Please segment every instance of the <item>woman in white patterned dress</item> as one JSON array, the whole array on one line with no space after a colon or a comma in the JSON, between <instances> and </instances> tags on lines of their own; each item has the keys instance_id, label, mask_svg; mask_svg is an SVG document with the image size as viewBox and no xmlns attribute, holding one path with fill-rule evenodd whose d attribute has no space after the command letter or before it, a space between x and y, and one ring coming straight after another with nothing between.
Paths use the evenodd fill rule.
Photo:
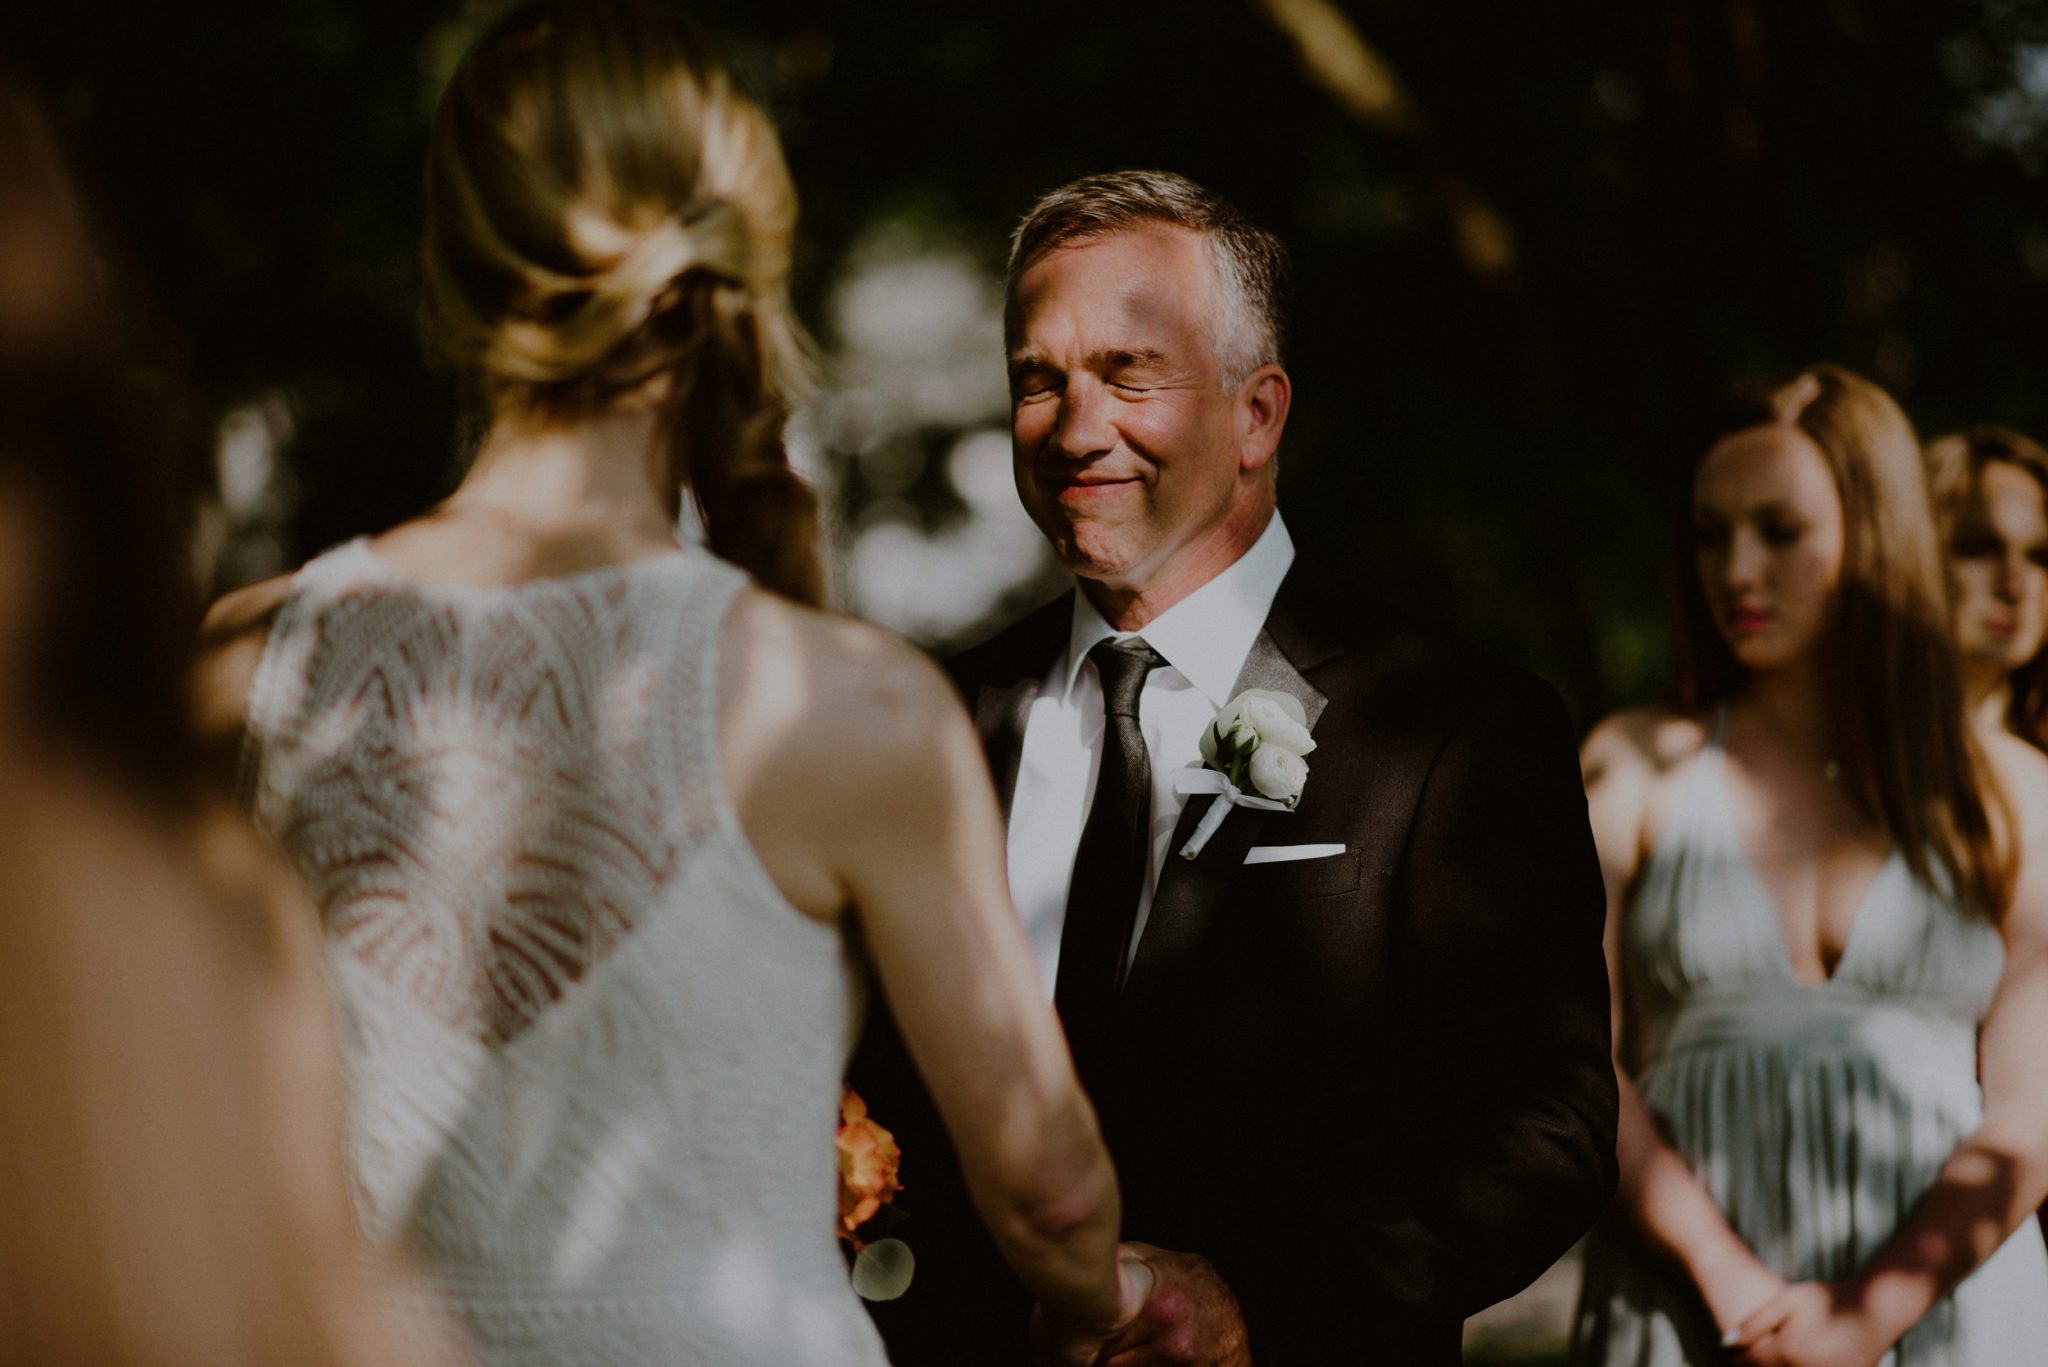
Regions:
<instances>
[{"instance_id":1,"label":"woman in white patterned dress","mask_svg":"<svg viewBox=\"0 0 2048 1367\"><path fill-rule=\"evenodd\" d=\"M1695 468L1691 500L1697 576L1685 624L1687 712L1630 712L1603 723L1584 747L1591 811L1608 883L1622 1077L1621 1185L1611 1217L1590 1240L1572 1361L1609 1367L1723 1363L1848 1367L2018 1367L2048 1350L2048 1252L2029 1214L2048 1189L2048 1080L2037 1061L2048 1027L2048 762L2016 739L1973 747L1947 631L1940 553L1910 424L1881 389L1825 365L1734 416Z\"/></svg>"},{"instance_id":2,"label":"woman in white patterned dress","mask_svg":"<svg viewBox=\"0 0 2048 1367\"><path fill-rule=\"evenodd\" d=\"M212 613L200 686L216 731L246 733L243 774L259 823L279 841L319 898L345 1033L358 1210L372 1244L411 1251L436 1275L421 1307L454 1306L490 1364L638 1363L847 1367L883 1359L834 1243L837 1089L873 967L967 1159L981 1211L1040 1306L1047 1350L1081 1362L1136 1309L1144 1271L1117 1263L1115 1181L1003 888L1000 824L973 731L938 671L893 638L798 605L817 598L813 503L780 454L781 398L799 343L783 290L796 205L772 128L686 25L629 3L581 3L523 8L479 41L442 97L430 160L425 272L438 334L489 405L490 426L458 491L425 515L223 600ZM714 555L677 544L683 485L696 496Z\"/></svg>"}]
</instances>

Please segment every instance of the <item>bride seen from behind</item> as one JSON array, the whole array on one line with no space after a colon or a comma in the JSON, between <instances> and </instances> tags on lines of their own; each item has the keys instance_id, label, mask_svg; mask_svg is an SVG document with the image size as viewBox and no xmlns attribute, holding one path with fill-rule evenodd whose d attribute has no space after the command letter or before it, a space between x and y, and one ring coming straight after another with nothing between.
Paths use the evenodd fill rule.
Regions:
<instances>
[{"instance_id":1,"label":"bride seen from behind","mask_svg":"<svg viewBox=\"0 0 2048 1367\"><path fill-rule=\"evenodd\" d=\"M937 668L883 632L820 612L812 498L781 452L784 405L803 350L785 295L796 203L773 128L689 25L637 3L523 6L478 41L443 94L430 149L424 271L434 331L488 410L488 427L461 486L431 511L220 601L209 616L199 695L210 735L242 750L245 791L320 900L347 1043L357 1197L370 1238L416 1252L465 1321L491 1364L614 1357L711 1364L880 1363L882 1350L848 1286L833 1237L837 1090L872 966L968 1164L976 1203L1019 1276L1040 1297L1049 1351L1081 1361L1137 1307L1143 1272L1118 1268L1116 1182L1003 886L1003 833L969 721ZM713 555L677 544L683 489L697 500Z\"/></svg>"},{"instance_id":2,"label":"bride seen from behind","mask_svg":"<svg viewBox=\"0 0 2048 1367\"><path fill-rule=\"evenodd\" d=\"M1621 1183L1613 1215L1591 1240L1572 1361L1650 1367L1728 1362L1836 1367L1996 1367L2029 1359L2048 1336L2048 1255L2028 1215L2048 1189L2048 1081L2032 1059L2048 1028L2048 762L2018 743L1982 751L1970 740L1948 627L1939 548L1911 427L1888 395L1853 374L1822 365L1731 415L1694 468L1690 500L1694 557L1683 626L1682 711L1625 712L1598 727L1584 746L1590 808L1610 895L1609 946L1622 1068Z\"/></svg>"}]
</instances>

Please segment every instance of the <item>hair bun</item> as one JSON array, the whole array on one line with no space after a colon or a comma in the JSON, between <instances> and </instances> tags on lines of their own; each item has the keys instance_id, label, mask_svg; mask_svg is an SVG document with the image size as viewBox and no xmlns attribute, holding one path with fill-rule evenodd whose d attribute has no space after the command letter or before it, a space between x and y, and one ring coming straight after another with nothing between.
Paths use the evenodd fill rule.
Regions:
<instances>
[{"instance_id":1,"label":"hair bun","mask_svg":"<svg viewBox=\"0 0 2048 1367\"><path fill-rule=\"evenodd\" d=\"M599 3L533 3L514 8L463 57L437 107L429 157L427 229L421 255L431 320L451 356L477 380L493 411L528 411L562 422L594 416L622 395L662 399L669 475L697 486L712 547L775 589L813 603L821 597L814 496L788 468L779 444L788 398L809 375L809 352L785 290L797 202L775 131L758 105L738 90L699 29L643 0Z\"/></svg>"},{"instance_id":2,"label":"hair bun","mask_svg":"<svg viewBox=\"0 0 2048 1367\"><path fill-rule=\"evenodd\" d=\"M700 202L687 216L665 218L627 250L607 271L604 292L617 299L638 302L650 308L686 274L701 270L749 287L752 252L744 216L730 201L714 198Z\"/></svg>"}]
</instances>

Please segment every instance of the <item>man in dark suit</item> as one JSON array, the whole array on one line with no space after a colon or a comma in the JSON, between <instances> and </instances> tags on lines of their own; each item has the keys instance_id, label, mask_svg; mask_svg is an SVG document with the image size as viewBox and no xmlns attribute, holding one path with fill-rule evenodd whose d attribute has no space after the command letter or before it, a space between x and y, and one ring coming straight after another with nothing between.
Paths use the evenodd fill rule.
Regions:
<instances>
[{"instance_id":1,"label":"man in dark suit","mask_svg":"<svg viewBox=\"0 0 2048 1367\"><path fill-rule=\"evenodd\" d=\"M1291 396L1281 353L1285 249L1214 195L1176 175L1131 172L1085 178L1044 197L1017 231L1006 308L1017 482L1024 505L1076 577L1078 589L953 662L1008 814L1011 888L1120 1173L1128 1251L1150 1265L1155 1289L1115 1363L1455 1364L1464 1317L1528 1284L1588 1227L1613 1190L1616 1104L1601 940L1604 902L1567 714L1547 685L1477 653L1326 598L1327 579L1298 558L1275 506L1275 459ZM1025 1304L971 1215L944 1137L882 1012L854 1072L876 1118L898 1130L916 1278L906 1297L876 1311L899 1365L1025 1361ZM1187 795L1207 724L1248 687L1290 696L1311 730L1306 765L1268 767L1263 806L1236 803L1197 852L1190 839L1219 794Z\"/></svg>"}]
</instances>

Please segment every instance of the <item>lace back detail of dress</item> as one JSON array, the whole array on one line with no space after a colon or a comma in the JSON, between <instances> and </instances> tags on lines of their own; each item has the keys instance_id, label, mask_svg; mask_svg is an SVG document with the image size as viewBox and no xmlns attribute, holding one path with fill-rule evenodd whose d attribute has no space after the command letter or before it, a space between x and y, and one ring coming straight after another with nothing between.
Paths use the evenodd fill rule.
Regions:
<instances>
[{"instance_id":1,"label":"lace back detail of dress","mask_svg":"<svg viewBox=\"0 0 2048 1367\"><path fill-rule=\"evenodd\" d=\"M665 891L692 851L720 822L715 720L717 633L744 576L705 554L680 553L502 590L421 585L399 577L358 541L319 558L302 571L276 623L251 695L250 745L244 769L256 817L286 848L324 912L329 940L448 1026L489 1046L512 1042L604 965L647 915L666 906Z\"/></svg>"}]
</instances>

